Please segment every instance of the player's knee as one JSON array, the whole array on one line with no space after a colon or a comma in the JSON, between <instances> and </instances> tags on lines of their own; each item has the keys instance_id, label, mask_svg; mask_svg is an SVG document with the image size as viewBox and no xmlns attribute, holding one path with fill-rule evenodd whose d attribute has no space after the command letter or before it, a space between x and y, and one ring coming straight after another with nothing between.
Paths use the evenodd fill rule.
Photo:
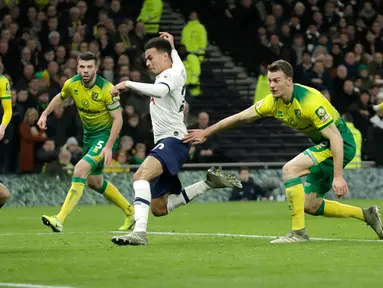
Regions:
<instances>
[{"instance_id":1,"label":"player's knee","mask_svg":"<svg viewBox=\"0 0 383 288\"><path fill-rule=\"evenodd\" d=\"M321 205L322 200L321 199L309 200L308 202L306 198L304 205L304 209L305 213L312 215L316 215L317 212Z\"/></svg>"},{"instance_id":2,"label":"player's knee","mask_svg":"<svg viewBox=\"0 0 383 288\"><path fill-rule=\"evenodd\" d=\"M138 171L134 173L133 178L134 181L142 180L141 177L141 173L142 172Z\"/></svg>"},{"instance_id":3,"label":"player's knee","mask_svg":"<svg viewBox=\"0 0 383 288\"><path fill-rule=\"evenodd\" d=\"M77 163L74 169L73 176L73 177L77 177L86 178L88 175L90 171L90 168L88 163L84 161L81 161Z\"/></svg>"},{"instance_id":4,"label":"player's knee","mask_svg":"<svg viewBox=\"0 0 383 288\"><path fill-rule=\"evenodd\" d=\"M283 166L282 171L283 181L286 181L291 179L297 177L297 174L298 170L296 166L293 163L289 162Z\"/></svg>"},{"instance_id":5,"label":"player's knee","mask_svg":"<svg viewBox=\"0 0 383 288\"><path fill-rule=\"evenodd\" d=\"M9 191L4 185L0 184L0 204L4 203L8 200L10 196L10 192Z\"/></svg>"},{"instance_id":6,"label":"player's knee","mask_svg":"<svg viewBox=\"0 0 383 288\"><path fill-rule=\"evenodd\" d=\"M152 213L154 216L159 217L167 215L167 206L165 201L161 201L161 202L156 201L156 202L153 203L152 201L151 205L151 209Z\"/></svg>"},{"instance_id":7,"label":"player's knee","mask_svg":"<svg viewBox=\"0 0 383 288\"><path fill-rule=\"evenodd\" d=\"M89 178L88 177L87 182L89 188L97 191L101 189L103 183L103 179L101 178Z\"/></svg>"}]
</instances>

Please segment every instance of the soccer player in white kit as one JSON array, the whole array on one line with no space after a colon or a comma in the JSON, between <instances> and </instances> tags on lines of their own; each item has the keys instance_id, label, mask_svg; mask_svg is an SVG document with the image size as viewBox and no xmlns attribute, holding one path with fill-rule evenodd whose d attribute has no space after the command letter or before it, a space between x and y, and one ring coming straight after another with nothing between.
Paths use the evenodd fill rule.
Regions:
<instances>
[{"instance_id":1,"label":"soccer player in white kit","mask_svg":"<svg viewBox=\"0 0 383 288\"><path fill-rule=\"evenodd\" d=\"M151 97L150 108L154 137L155 146L133 176L134 181L133 186L135 193L134 207L136 224L133 232L123 236L114 236L111 240L117 245L147 245L148 241L146 235L149 211L150 207L154 216L164 216L212 188L241 187L240 181L230 174L224 174L219 170L212 168L208 170L206 179L183 189L177 174L188 157L189 145L182 142L187 130L183 121L184 117L186 70L174 46L173 36L168 33L160 33L160 37L149 40L145 46L145 52L146 64L152 74L157 75L154 84L141 83L129 81L121 82L112 89L110 93L116 96L129 88Z\"/></svg>"}]
</instances>

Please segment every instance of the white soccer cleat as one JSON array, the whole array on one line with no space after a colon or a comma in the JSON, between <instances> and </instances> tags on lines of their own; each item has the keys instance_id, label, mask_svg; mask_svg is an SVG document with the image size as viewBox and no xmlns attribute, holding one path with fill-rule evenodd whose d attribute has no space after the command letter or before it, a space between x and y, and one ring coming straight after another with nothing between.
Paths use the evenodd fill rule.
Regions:
<instances>
[{"instance_id":1,"label":"white soccer cleat","mask_svg":"<svg viewBox=\"0 0 383 288\"><path fill-rule=\"evenodd\" d=\"M112 237L112 242L116 244L121 246L128 245L136 246L143 245L148 245L149 243L146 236L146 232L132 232L130 233L125 235L117 236Z\"/></svg>"},{"instance_id":2,"label":"white soccer cleat","mask_svg":"<svg viewBox=\"0 0 383 288\"><path fill-rule=\"evenodd\" d=\"M305 231L299 230L301 231L292 231L287 234L287 235L271 241L270 243L276 244L287 243L292 243L305 242L309 241L309 238Z\"/></svg>"}]
</instances>

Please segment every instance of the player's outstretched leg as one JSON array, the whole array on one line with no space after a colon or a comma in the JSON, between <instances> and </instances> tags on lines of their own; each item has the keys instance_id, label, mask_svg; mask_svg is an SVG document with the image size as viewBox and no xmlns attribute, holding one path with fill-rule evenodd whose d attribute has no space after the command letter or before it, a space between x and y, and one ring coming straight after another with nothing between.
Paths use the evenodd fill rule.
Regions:
<instances>
[{"instance_id":1,"label":"player's outstretched leg","mask_svg":"<svg viewBox=\"0 0 383 288\"><path fill-rule=\"evenodd\" d=\"M121 231L127 231L132 229L135 223L134 216L134 208L125 198L118 190L113 184L106 180L105 181L102 174L98 175L92 175L87 178L88 187L103 195L104 197L118 207L121 208L125 215L125 221L123 225L118 229ZM102 171L99 172L102 173Z\"/></svg>"},{"instance_id":2,"label":"player's outstretched leg","mask_svg":"<svg viewBox=\"0 0 383 288\"><path fill-rule=\"evenodd\" d=\"M241 182L232 174L225 174L220 170L213 167L207 171L206 180L198 182L187 187L183 189L181 193L177 194L170 194L167 198L167 205L165 213L163 212L158 213L159 215L154 216L160 216L165 215L171 212L180 206L186 204L196 197L200 196L207 191L211 189L220 188L232 188L236 187L238 188L242 188Z\"/></svg>"},{"instance_id":3,"label":"player's outstretched leg","mask_svg":"<svg viewBox=\"0 0 383 288\"><path fill-rule=\"evenodd\" d=\"M306 194L305 203L305 212L309 214L317 216L321 216L333 218L354 218L363 221L373 229L380 239L383 239L383 229L381 220L380 215L380 208L376 205L366 208L362 208L344 204L336 201L332 201L324 199L317 197L317 193ZM312 185L307 185L308 188Z\"/></svg>"},{"instance_id":4,"label":"player's outstretched leg","mask_svg":"<svg viewBox=\"0 0 383 288\"><path fill-rule=\"evenodd\" d=\"M10 193L8 189L4 185L0 183L0 209L5 205L10 196Z\"/></svg>"},{"instance_id":5,"label":"player's outstretched leg","mask_svg":"<svg viewBox=\"0 0 383 288\"><path fill-rule=\"evenodd\" d=\"M71 212L77 204L81 197L83 193L86 181L86 180L91 170L91 165L84 160L80 160L75 166L74 173L72 179L72 184L68 192L67 196L61 209L58 215L52 216L43 215L42 220L43 224L51 228L55 232L63 232L63 224L66 218Z\"/></svg>"}]
</instances>

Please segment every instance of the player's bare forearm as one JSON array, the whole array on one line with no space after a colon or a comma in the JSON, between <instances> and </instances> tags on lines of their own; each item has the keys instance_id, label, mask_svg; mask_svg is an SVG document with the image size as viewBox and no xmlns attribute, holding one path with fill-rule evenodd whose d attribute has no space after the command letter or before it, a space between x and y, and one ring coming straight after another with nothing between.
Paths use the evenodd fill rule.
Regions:
<instances>
[{"instance_id":1,"label":"player's bare forearm","mask_svg":"<svg viewBox=\"0 0 383 288\"><path fill-rule=\"evenodd\" d=\"M57 108L61 105L62 105L64 101L61 96L61 93L59 93L52 99L47 107L41 114L47 117Z\"/></svg>"},{"instance_id":2,"label":"player's bare forearm","mask_svg":"<svg viewBox=\"0 0 383 288\"><path fill-rule=\"evenodd\" d=\"M115 110L111 111L110 112L113 119L113 122L110 135L108 141L106 145L106 147L111 148L112 148L121 130L123 123L122 114L119 108Z\"/></svg>"},{"instance_id":3,"label":"player's bare forearm","mask_svg":"<svg viewBox=\"0 0 383 288\"><path fill-rule=\"evenodd\" d=\"M343 139L338 129L335 124L331 124L331 125L323 130L322 133L323 136L329 139L332 154L334 163L334 177L341 177L343 174L343 166L344 154Z\"/></svg>"},{"instance_id":4,"label":"player's bare forearm","mask_svg":"<svg viewBox=\"0 0 383 288\"><path fill-rule=\"evenodd\" d=\"M261 118L256 112L254 106L252 106L241 112L228 117L205 129L206 133L207 131L207 136L211 136L212 135L231 128L240 124L251 121L254 121L260 118Z\"/></svg>"}]
</instances>

